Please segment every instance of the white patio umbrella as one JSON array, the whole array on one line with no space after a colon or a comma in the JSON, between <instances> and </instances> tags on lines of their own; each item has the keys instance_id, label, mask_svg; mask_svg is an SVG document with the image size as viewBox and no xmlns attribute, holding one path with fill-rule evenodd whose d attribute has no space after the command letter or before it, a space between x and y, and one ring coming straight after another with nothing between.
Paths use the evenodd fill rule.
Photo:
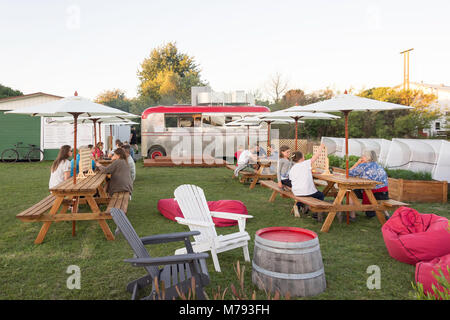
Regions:
<instances>
[{"instance_id":1,"label":"white patio umbrella","mask_svg":"<svg viewBox=\"0 0 450 320\"><path fill-rule=\"evenodd\" d=\"M330 99L311 104L304 106L296 106L280 111L283 112L294 112L298 111L311 112L343 112L345 119L345 135L346 157L346 177L348 178L349 165L348 162L348 116L351 111L377 111L400 110L412 109L412 107L405 106L397 104L370 99L347 94L343 94Z\"/></svg>"},{"instance_id":2,"label":"white patio umbrella","mask_svg":"<svg viewBox=\"0 0 450 320\"><path fill-rule=\"evenodd\" d=\"M243 125L247 126L248 132L248 145L249 143L249 127L252 126L257 126L261 124L263 122L267 123L268 127L268 146L270 146L270 135L271 125L274 124L287 124L292 123L295 121L292 119L278 119L270 117L262 118L258 116L254 116L250 117L246 117L226 124L226 126L236 126ZM270 150L268 150L268 155L270 155Z\"/></svg>"},{"instance_id":3,"label":"white patio umbrella","mask_svg":"<svg viewBox=\"0 0 450 320\"><path fill-rule=\"evenodd\" d=\"M77 120L78 123L88 123L92 122L94 126L94 137L95 147L97 144L97 134L96 125L98 122L99 128L99 141L101 141L101 124L110 124L110 134L111 132L111 124L117 124L115 125L124 124L126 125L139 124L130 120L130 119L135 118L139 118L140 116L129 113L127 113L123 115L109 116L103 116L83 117L79 117ZM75 120L73 117L59 117L54 119L49 123L68 123L73 124Z\"/></svg>"},{"instance_id":4,"label":"white patio umbrella","mask_svg":"<svg viewBox=\"0 0 450 320\"><path fill-rule=\"evenodd\" d=\"M293 119L295 122L295 152L298 148L298 122L300 119L307 120L316 120L323 119L328 120L337 119L341 117L326 113L316 112L318 113L299 111L287 111L282 110L266 114L262 114L257 117L264 119L268 118L275 119L281 119L279 120L288 119Z\"/></svg>"},{"instance_id":5,"label":"white patio umbrella","mask_svg":"<svg viewBox=\"0 0 450 320\"><path fill-rule=\"evenodd\" d=\"M76 159L77 135L77 121L80 116L85 116L89 117L96 116L119 116L129 114L121 110L105 106L105 105L95 103L85 98L79 97L76 91L75 95L58 100L50 102L26 107L7 112L5 113L22 114L27 114L33 116L60 117L72 116L74 120L74 159ZM75 167L74 165L73 180L74 185L76 182L76 178Z\"/></svg>"}]
</instances>

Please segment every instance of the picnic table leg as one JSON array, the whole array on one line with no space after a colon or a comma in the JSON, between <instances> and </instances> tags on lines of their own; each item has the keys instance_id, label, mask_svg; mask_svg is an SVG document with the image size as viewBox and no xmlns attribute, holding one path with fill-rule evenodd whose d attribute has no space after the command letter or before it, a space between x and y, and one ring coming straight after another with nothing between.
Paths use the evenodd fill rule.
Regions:
<instances>
[{"instance_id":1,"label":"picnic table leg","mask_svg":"<svg viewBox=\"0 0 450 320\"><path fill-rule=\"evenodd\" d=\"M365 189L364 191L366 194L371 204L375 205L379 204L378 203L371 189ZM384 213L381 211L375 211L378 219L381 225L385 225L383 224L387 221L386 220Z\"/></svg>"},{"instance_id":2,"label":"picnic table leg","mask_svg":"<svg viewBox=\"0 0 450 320\"><path fill-rule=\"evenodd\" d=\"M79 208L79 197L73 197L73 202L72 213L77 213ZM76 221L72 221L72 237L75 237L76 233Z\"/></svg>"},{"instance_id":3,"label":"picnic table leg","mask_svg":"<svg viewBox=\"0 0 450 320\"><path fill-rule=\"evenodd\" d=\"M44 222L38 235L34 243L38 244L42 243L52 223L53 222ZM55 215L60 207L64 199L64 196L56 196L55 202L54 203L49 213L51 215Z\"/></svg>"},{"instance_id":4,"label":"picnic table leg","mask_svg":"<svg viewBox=\"0 0 450 320\"><path fill-rule=\"evenodd\" d=\"M261 175L264 168L264 166L262 165L260 165L253 178L252 182L250 186L250 189L253 189L256 185L259 179L260 174Z\"/></svg>"},{"instance_id":5,"label":"picnic table leg","mask_svg":"<svg viewBox=\"0 0 450 320\"><path fill-rule=\"evenodd\" d=\"M98 220L97 220L104 233L107 240L113 240L115 239L105 219L100 219ZM93 213L99 213L101 212L96 202L92 196L86 196L86 199Z\"/></svg>"},{"instance_id":6,"label":"picnic table leg","mask_svg":"<svg viewBox=\"0 0 450 320\"><path fill-rule=\"evenodd\" d=\"M269 202L274 202L276 197L278 193L277 191L273 191L271 197L269 198Z\"/></svg>"},{"instance_id":7,"label":"picnic table leg","mask_svg":"<svg viewBox=\"0 0 450 320\"><path fill-rule=\"evenodd\" d=\"M327 216L324 223L323 224L321 230L321 232L328 232L331 225L336 215L336 211L330 211ZM336 205L341 204L341 203L344 198L346 194L346 190L344 189L339 189L337 196L334 202L333 201L333 205Z\"/></svg>"},{"instance_id":8,"label":"picnic table leg","mask_svg":"<svg viewBox=\"0 0 450 320\"><path fill-rule=\"evenodd\" d=\"M335 183L333 182L326 182L328 183L326 187L324 189L322 193L323 193L325 197L326 197L330 190L331 190Z\"/></svg>"}]
</instances>

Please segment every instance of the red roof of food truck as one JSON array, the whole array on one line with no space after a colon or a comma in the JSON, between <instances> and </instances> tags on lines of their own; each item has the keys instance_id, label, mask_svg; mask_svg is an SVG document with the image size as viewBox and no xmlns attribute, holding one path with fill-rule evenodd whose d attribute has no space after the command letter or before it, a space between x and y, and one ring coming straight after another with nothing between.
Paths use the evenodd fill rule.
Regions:
<instances>
[{"instance_id":1,"label":"red roof of food truck","mask_svg":"<svg viewBox=\"0 0 450 320\"><path fill-rule=\"evenodd\" d=\"M146 119L149 114L154 113L250 113L254 112L255 113L270 112L270 109L264 106L205 106L178 105L174 106L157 106L148 108L142 112L142 119Z\"/></svg>"}]
</instances>

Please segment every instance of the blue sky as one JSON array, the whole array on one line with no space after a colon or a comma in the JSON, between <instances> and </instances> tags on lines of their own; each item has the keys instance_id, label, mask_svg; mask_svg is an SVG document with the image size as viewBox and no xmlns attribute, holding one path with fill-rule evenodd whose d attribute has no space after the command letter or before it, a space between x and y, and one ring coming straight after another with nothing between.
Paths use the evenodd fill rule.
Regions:
<instances>
[{"instance_id":1,"label":"blue sky","mask_svg":"<svg viewBox=\"0 0 450 320\"><path fill-rule=\"evenodd\" d=\"M135 96L139 82L136 73L141 63L153 48L174 40L182 52L194 56L202 71L201 75L215 91L256 90L264 91L264 87L272 73L281 73L289 82L289 88L299 88L309 92L327 87L337 90L401 84L403 78L403 59L399 52L411 48L415 48L410 57L410 80L449 84L450 66L450 0L415 1L366 1L362 0L274 1L215 1L134 1L18 0L0 0L0 27L2 31L0 57L0 83L28 93L40 91L65 96L72 95L76 89L81 96L93 98L106 89L121 88L130 97Z\"/></svg>"}]
</instances>

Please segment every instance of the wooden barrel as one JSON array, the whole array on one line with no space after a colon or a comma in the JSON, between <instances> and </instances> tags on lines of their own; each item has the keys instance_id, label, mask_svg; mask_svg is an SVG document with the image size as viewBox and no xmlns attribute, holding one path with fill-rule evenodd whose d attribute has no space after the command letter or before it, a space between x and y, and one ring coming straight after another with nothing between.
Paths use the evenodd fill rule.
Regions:
<instances>
[{"instance_id":1,"label":"wooden barrel","mask_svg":"<svg viewBox=\"0 0 450 320\"><path fill-rule=\"evenodd\" d=\"M258 230L255 236L255 243L253 260L252 265L252 281L259 289L274 293L278 290L284 297L288 292L291 297L306 296L314 296L324 291L326 287L326 283L323 263L317 234L309 230L295 227L271 227Z\"/></svg>"}]
</instances>

